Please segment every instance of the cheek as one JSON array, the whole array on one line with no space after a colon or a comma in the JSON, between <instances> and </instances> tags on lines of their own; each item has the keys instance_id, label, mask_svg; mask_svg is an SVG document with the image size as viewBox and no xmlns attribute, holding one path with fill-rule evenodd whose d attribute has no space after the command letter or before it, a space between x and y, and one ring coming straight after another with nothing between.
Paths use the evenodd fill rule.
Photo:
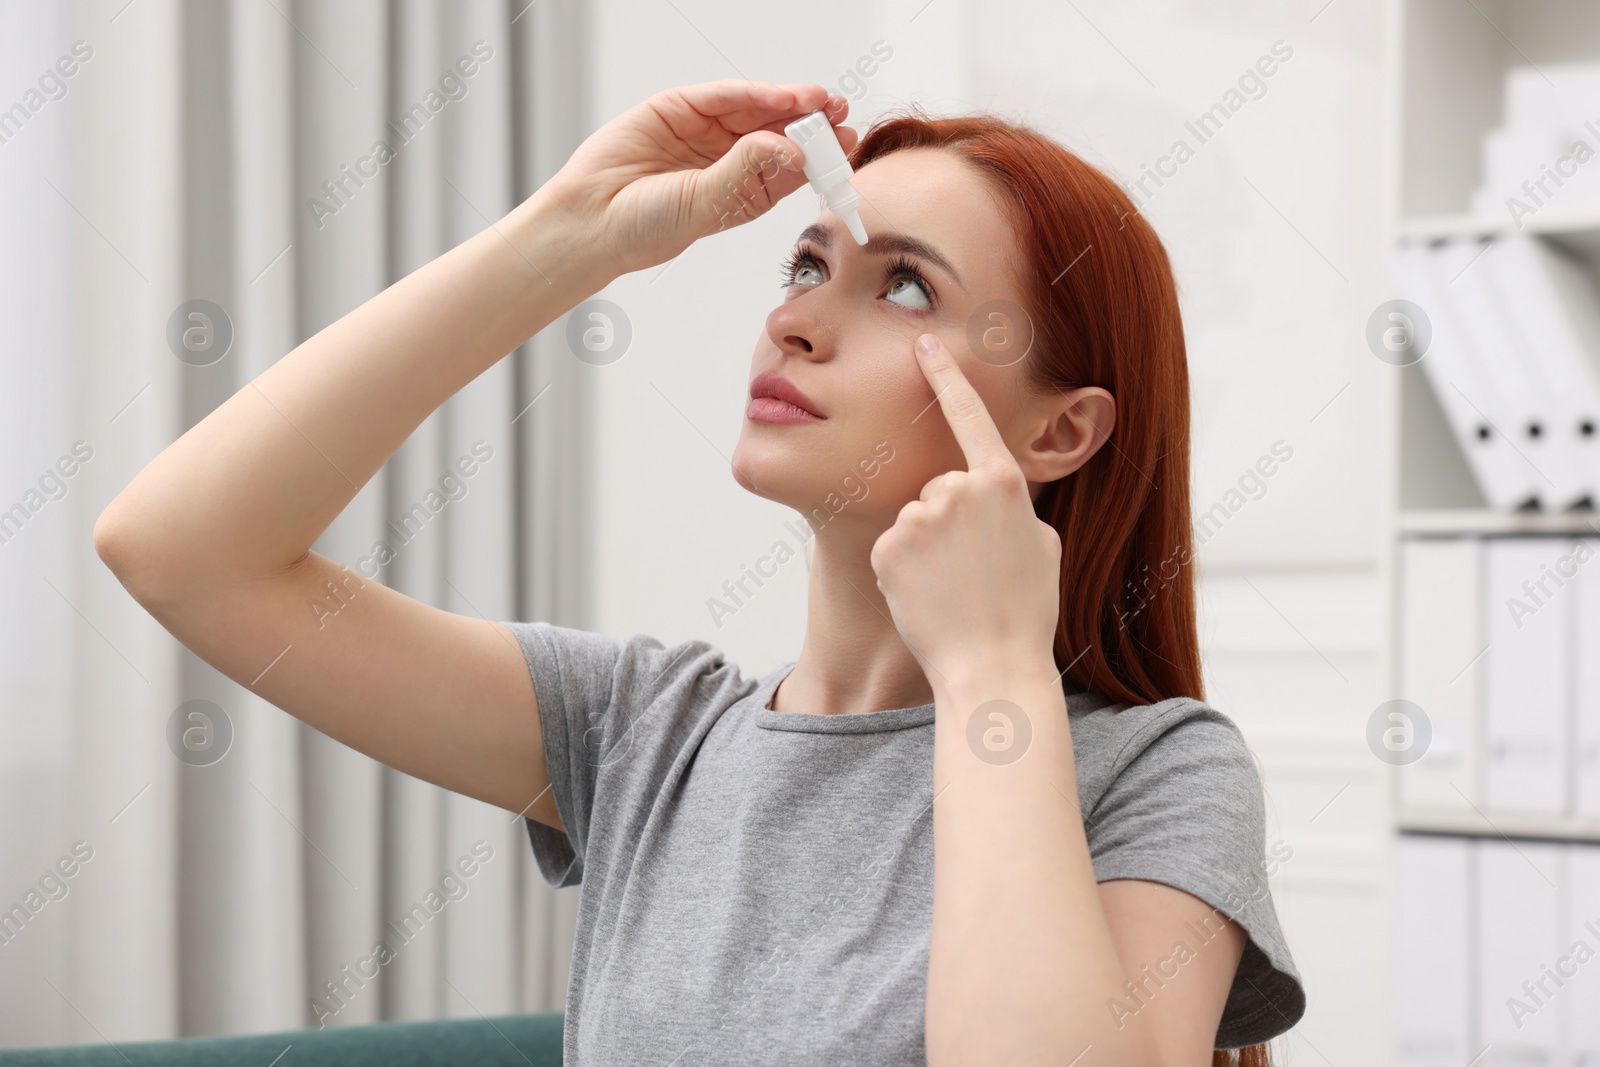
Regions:
<instances>
[{"instance_id":1,"label":"cheek","mask_svg":"<svg viewBox=\"0 0 1600 1067\"><path fill-rule=\"evenodd\" d=\"M897 448L894 459L881 467L875 482L874 494L878 497L879 508L886 523L892 523L906 503L918 499L927 482L956 465L940 458L942 451L937 441L918 440L905 442L905 447Z\"/></svg>"},{"instance_id":2,"label":"cheek","mask_svg":"<svg viewBox=\"0 0 1600 1067\"><path fill-rule=\"evenodd\" d=\"M896 432L880 434L895 448L895 458L884 466L879 482L885 498L897 500L899 505L919 497L923 487L929 480L946 471L967 469L967 460L947 421L930 385L918 370L917 379L902 381L891 402L885 401L885 419L892 408ZM1004 436L1015 414L1008 381L996 381L997 372L993 367L964 371Z\"/></svg>"},{"instance_id":3,"label":"cheek","mask_svg":"<svg viewBox=\"0 0 1600 1067\"><path fill-rule=\"evenodd\" d=\"M879 364L853 378L836 397L830 422L810 446L789 454L787 472L789 487L797 497L808 500L829 492L856 496L850 505L861 517L871 516L888 526L906 501L916 499L926 481L939 471L928 469L942 437L949 437L936 406L923 412L933 395L925 380L913 379L897 368Z\"/></svg>"},{"instance_id":4,"label":"cheek","mask_svg":"<svg viewBox=\"0 0 1600 1067\"><path fill-rule=\"evenodd\" d=\"M953 469L965 469L965 460L936 403L929 407L930 398L915 397L916 402L898 413L897 431L882 433L872 438L871 444L886 443L879 448L879 455L890 455L889 459L878 464L873 491L884 517L891 523L904 504L919 497L926 483L938 475Z\"/></svg>"},{"instance_id":5,"label":"cheek","mask_svg":"<svg viewBox=\"0 0 1600 1067\"><path fill-rule=\"evenodd\" d=\"M851 438L859 440L867 456L876 445L880 456L893 449L893 457L885 466L886 471L898 466L901 470L933 461L942 441L953 441L931 387L915 364L908 365L876 368L874 374L862 376L852 387L850 408L845 414L852 429Z\"/></svg>"}]
</instances>

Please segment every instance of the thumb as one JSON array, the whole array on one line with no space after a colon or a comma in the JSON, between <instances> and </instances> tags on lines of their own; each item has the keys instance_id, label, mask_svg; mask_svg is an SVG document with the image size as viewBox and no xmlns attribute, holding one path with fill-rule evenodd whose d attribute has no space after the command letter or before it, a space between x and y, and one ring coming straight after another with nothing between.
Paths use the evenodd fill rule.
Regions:
<instances>
[{"instance_id":1,"label":"thumb","mask_svg":"<svg viewBox=\"0 0 1600 1067\"><path fill-rule=\"evenodd\" d=\"M793 141L773 131L756 130L740 138L721 159L700 173L701 187L697 191L698 210L704 214L702 232L717 232L758 218L780 200L807 182L802 170L803 154Z\"/></svg>"}]
</instances>

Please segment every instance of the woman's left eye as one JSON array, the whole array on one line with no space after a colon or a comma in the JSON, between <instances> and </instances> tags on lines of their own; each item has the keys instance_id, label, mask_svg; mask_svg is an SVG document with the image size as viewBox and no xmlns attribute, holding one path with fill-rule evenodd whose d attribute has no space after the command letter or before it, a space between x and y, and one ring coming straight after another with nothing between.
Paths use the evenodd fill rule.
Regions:
<instances>
[{"instance_id":1,"label":"woman's left eye","mask_svg":"<svg viewBox=\"0 0 1600 1067\"><path fill-rule=\"evenodd\" d=\"M919 293L921 303L896 305L917 311L932 311L936 305L936 297L932 287L923 276L915 262L904 256L898 256L885 264L885 280L889 287L888 295ZM902 288L902 283L909 283L910 288Z\"/></svg>"},{"instance_id":2,"label":"woman's left eye","mask_svg":"<svg viewBox=\"0 0 1600 1067\"><path fill-rule=\"evenodd\" d=\"M917 293L922 303L910 305L901 305L912 307L919 310L926 310L931 309L932 304L926 284L918 278L903 274L894 279L891 284L888 296L894 296L898 294ZM902 285L909 286L901 289Z\"/></svg>"}]
</instances>

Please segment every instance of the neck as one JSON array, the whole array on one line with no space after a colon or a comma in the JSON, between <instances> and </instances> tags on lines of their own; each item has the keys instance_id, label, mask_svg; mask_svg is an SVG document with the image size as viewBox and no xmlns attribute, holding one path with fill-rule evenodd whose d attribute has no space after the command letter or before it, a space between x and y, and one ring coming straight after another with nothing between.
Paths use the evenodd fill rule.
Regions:
<instances>
[{"instance_id":1,"label":"neck","mask_svg":"<svg viewBox=\"0 0 1600 1067\"><path fill-rule=\"evenodd\" d=\"M809 570L806 632L795 667L780 685L770 705L775 711L827 714L850 714L917 706L933 702L932 687L899 634L870 563L871 548L884 529L850 515L848 509L819 529L813 526L812 557Z\"/></svg>"}]
</instances>

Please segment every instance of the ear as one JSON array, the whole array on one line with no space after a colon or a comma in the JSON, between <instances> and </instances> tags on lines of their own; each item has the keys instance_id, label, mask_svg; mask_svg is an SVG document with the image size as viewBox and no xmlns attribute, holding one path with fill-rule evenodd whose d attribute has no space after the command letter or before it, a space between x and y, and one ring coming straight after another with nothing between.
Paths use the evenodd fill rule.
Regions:
<instances>
[{"instance_id":1,"label":"ear","mask_svg":"<svg viewBox=\"0 0 1600 1067\"><path fill-rule=\"evenodd\" d=\"M1037 485L1055 481L1081 468L1107 440L1115 424L1116 408L1114 396L1100 386L1086 386L1068 390L1053 390L1035 402L1034 422L1017 458L1020 467L1028 481Z\"/></svg>"}]
</instances>

